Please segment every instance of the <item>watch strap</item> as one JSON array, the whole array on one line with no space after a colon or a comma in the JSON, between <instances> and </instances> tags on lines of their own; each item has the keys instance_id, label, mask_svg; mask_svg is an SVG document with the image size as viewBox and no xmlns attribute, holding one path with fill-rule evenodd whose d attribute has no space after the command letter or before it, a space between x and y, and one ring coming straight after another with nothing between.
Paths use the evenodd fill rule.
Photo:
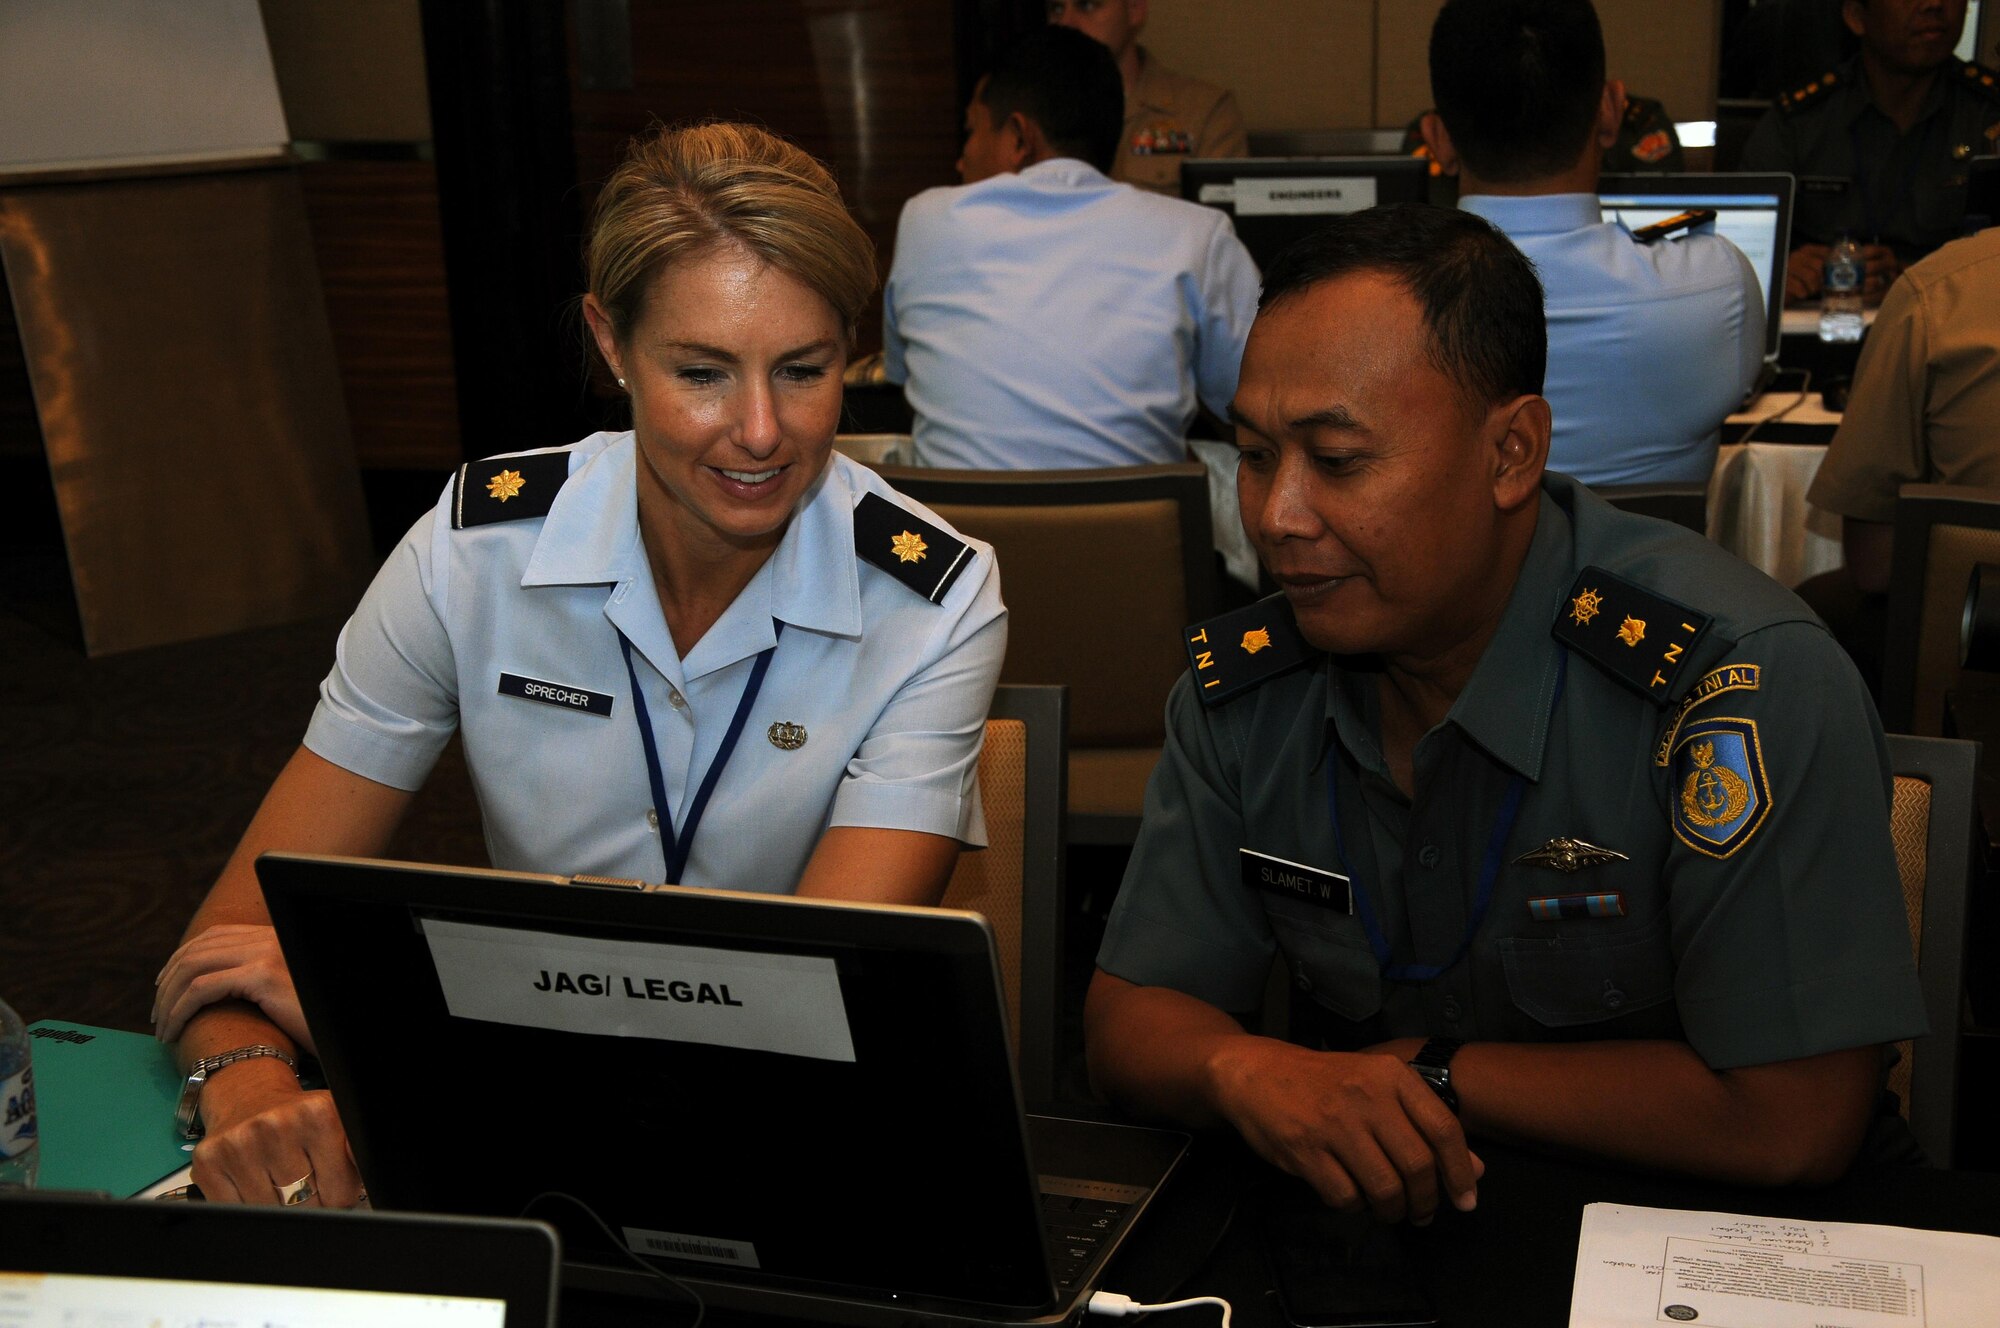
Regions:
<instances>
[{"instance_id":1,"label":"watch strap","mask_svg":"<svg viewBox=\"0 0 2000 1328\"><path fill-rule=\"evenodd\" d=\"M208 1077L218 1069L243 1061L265 1057L277 1058L297 1074L297 1062L294 1056L277 1047L266 1044L252 1044L200 1059L189 1070L176 1109L176 1119L183 1138L198 1139L204 1132L199 1113L200 1096Z\"/></svg>"},{"instance_id":2,"label":"watch strap","mask_svg":"<svg viewBox=\"0 0 2000 1328\"><path fill-rule=\"evenodd\" d=\"M1433 1037L1427 1040L1408 1064L1455 1115L1459 1110L1459 1100L1449 1066L1451 1059L1464 1044L1463 1040L1449 1037Z\"/></svg>"}]
</instances>

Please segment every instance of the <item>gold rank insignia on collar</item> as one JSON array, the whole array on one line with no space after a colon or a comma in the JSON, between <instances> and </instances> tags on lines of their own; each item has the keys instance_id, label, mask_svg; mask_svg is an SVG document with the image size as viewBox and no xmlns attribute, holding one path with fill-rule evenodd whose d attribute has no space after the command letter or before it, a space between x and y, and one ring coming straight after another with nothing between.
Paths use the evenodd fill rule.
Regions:
<instances>
[{"instance_id":1,"label":"gold rank insignia on collar","mask_svg":"<svg viewBox=\"0 0 2000 1328\"><path fill-rule=\"evenodd\" d=\"M491 459L462 465L453 478L452 523L454 529L545 516L550 511L561 488L569 476L570 450Z\"/></svg>"},{"instance_id":2,"label":"gold rank insignia on collar","mask_svg":"<svg viewBox=\"0 0 2000 1328\"><path fill-rule=\"evenodd\" d=\"M1513 861L1517 864L1545 867L1567 874L1614 861L1629 861L1628 855L1578 839L1562 836L1551 839L1542 846L1520 855Z\"/></svg>"},{"instance_id":3,"label":"gold rank insignia on collar","mask_svg":"<svg viewBox=\"0 0 2000 1328\"><path fill-rule=\"evenodd\" d=\"M855 549L858 557L895 578L934 603L941 602L953 583L974 558L973 548L938 526L872 492L863 496L854 513Z\"/></svg>"},{"instance_id":4,"label":"gold rank insignia on collar","mask_svg":"<svg viewBox=\"0 0 2000 1328\"><path fill-rule=\"evenodd\" d=\"M1197 693L1205 706L1214 707L1302 664L1315 653L1299 632L1290 605L1280 594L1185 629L1184 640Z\"/></svg>"},{"instance_id":5,"label":"gold rank insignia on collar","mask_svg":"<svg viewBox=\"0 0 2000 1328\"><path fill-rule=\"evenodd\" d=\"M1659 596L1598 567L1585 567L1561 604L1552 632L1561 643L1662 707L1678 696L1677 682L1688 662L1687 656L1711 623L1710 617Z\"/></svg>"}]
</instances>

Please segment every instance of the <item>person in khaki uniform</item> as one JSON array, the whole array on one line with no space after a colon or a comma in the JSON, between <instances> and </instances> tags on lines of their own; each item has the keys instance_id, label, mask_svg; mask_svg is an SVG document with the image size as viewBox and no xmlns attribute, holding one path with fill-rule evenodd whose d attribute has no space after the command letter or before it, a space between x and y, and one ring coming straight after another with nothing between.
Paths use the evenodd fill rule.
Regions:
<instances>
[{"instance_id":1,"label":"person in khaki uniform","mask_svg":"<svg viewBox=\"0 0 2000 1328\"><path fill-rule=\"evenodd\" d=\"M1125 91L1125 117L1119 150L1111 172L1112 179L1173 197L1180 197L1180 162L1187 157L1238 157L1248 155L1247 136L1233 92L1161 66L1137 40L1148 16L1149 0L1048 0L1049 21L1085 32L1109 48L1117 59Z\"/></svg>"},{"instance_id":2,"label":"person in khaki uniform","mask_svg":"<svg viewBox=\"0 0 2000 1328\"><path fill-rule=\"evenodd\" d=\"M1821 614L1870 679L1879 677L1897 493L1904 483L1937 483L2000 488L2000 226L1946 245L1908 268L1888 292L1862 351L1843 420L1807 496L1812 505L1841 516L1846 565L1805 582L1798 592Z\"/></svg>"}]
</instances>

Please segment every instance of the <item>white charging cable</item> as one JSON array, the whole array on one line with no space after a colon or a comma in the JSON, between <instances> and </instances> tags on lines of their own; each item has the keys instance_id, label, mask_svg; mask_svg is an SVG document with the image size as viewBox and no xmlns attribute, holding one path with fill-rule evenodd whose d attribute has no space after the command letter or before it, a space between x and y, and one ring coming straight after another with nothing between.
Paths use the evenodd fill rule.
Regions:
<instances>
[{"instance_id":1,"label":"white charging cable","mask_svg":"<svg viewBox=\"0 0 2000 1328\"><path fill-rule=\"evenodd\" d=\"M1232 1311L1228 1301L1220 1297L1204 1296L1154 1304L1143 1304L1121 1294L1105 1291L1099 1291L1091 1295L1086 1307L1090 1313L1107 1317L1123 1317L1128 1315L1180 1309L1203 1305L1219 1306L1221 1313L1221 1328L1230 1328Z\"/></svg>"}]
</instances>

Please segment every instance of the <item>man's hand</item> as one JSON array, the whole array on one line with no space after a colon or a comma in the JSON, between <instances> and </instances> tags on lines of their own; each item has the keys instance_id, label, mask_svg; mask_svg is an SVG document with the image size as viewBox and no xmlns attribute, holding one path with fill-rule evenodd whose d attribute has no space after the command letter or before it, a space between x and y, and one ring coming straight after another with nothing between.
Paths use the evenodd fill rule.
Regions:
<instances>
[{"instance_id":1,"label":"man's hand","mask_svg":"<svg viewBox=\"0 0 2000 1328\"><path fill-rule=\"evenodd\" d=\"M315 1192L307 1206L352 1207L362 1198L361 1181L329 1091L300 1089L290 1070L273 1058L260 1058L227 1066L215 1072L203 1089L199 1108L208 1132L193 1154L192 1178L209 1200L272 1205L280 1202L280 1187L311 1175Z\"/></svg>"},{"instance_id":2,"label":"man's hand","mask_svg":"<svg viewBox=\"0 0 2000 1328\"><path fill-rule=\"evenodd\" d=\"M1272 1040L1245 1036L1231 1041L1211 1059L1216 1107L1264 1159L1309 1183L1327 1204L1347 1212L1367 1207L1383 1222L1429 1223L1442 1196L1462 1211L1472 1209L1483 1164L1469 1149L1459 1120L1403 1061L1390 1055L1316 1052Z\"/></svg>"},{"instance_id":3,"label":"man's hand","mask_svg":"<svg viewBox=\"0 0 2000 1328\"><path fill-rule=\"evenodd\" d=\"M1893 249L1881 244L1871 244L1861 248L1860 252L1865 274L1863 288L1864 302L1870 305L1878 304L1902 271L1902 266Z\"/></svg>"},{"instance_id":4,"label":"man's hand","mask_svg":"<svg viewBox=\"0 0 2000 1328\"><path fill-rule=\"evenodd\" d=\"M272 927L242 924L213 925L186 942L173 954L159 976L152 1014L158 1039L164 1042L177 1041L188 1019L204 1008L222 1000L239 999L252 1002L291 1039L309 1052L315 1050Z\"/></svg>"},{"instance_id":5,"label":"man's hand","mask_svg":"<svg viewBox=\"0 0 2000 1328\"><path fill-rule=\"evenodd\" d=\"M1791 305L1818 298L1822 288L1824 268L1829 252L1829 246L1821 244L1804 244L1793 250L1788 259L1786 273L1786 302Z\"/></svg>"}]
</instances>

